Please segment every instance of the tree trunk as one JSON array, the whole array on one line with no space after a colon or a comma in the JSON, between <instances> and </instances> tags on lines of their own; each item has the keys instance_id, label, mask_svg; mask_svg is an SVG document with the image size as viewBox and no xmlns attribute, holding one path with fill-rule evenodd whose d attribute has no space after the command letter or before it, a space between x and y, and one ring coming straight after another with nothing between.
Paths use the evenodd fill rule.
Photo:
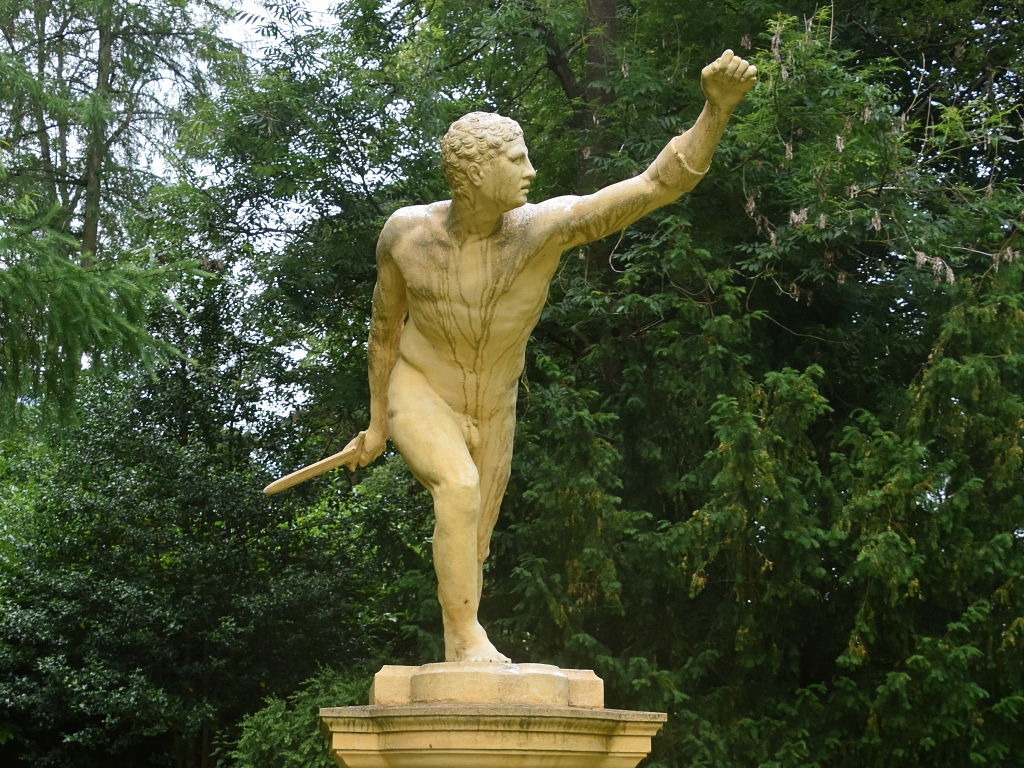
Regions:
<instances>
[{"instance_id":1,"label":"tree trunk","mask_svg":"<svg viewBox=\"0 0 1024 768\"><path fill-rule=\"evenodd\" d=\"M82 266L90 266L97 251L102 189L102 174L107 152L106 141L106 119L104 113L93 111L88 132L88 149L85 172L85 200L82 236ZM102 104L109 100L111 69L111 53L113 33L113 20L101 13L98 17L98 38L97 81L94 98Z\"/></svg>"},{"instance_id":2,"label":"tree trunk","mask_svg":"<svg viewBox=\"0 0 1024 768\"><path fill-rule=\"evenodd\" d=\"M587 41L585 82L583 91L586 107L583 119L583 141L578 162L577 190L581 193L595 191L601 184L601 180L595 177L593 170L595 158L607 153L606 142L600 122L600 110L610 99L610 94L606 87L595 84L607 80L616 59L616 0L587 0L586 5L588 37Z\"/></svg>"},{"instance_id":3,"label":"tree trunk","mask_svg":"<svg viewBox=\"0 0 1024 768\"><path fill-rule=\"evenodd\" d=\"M48 3L43 0L37 0L34 7L36 43L36 76L40 82L44 82L47 75L46 71L49 61L49 48L46 22L51 10ZM33 109L38 135L40 158L43 172L49 174L55 189L57 185L57 170L51 154L50 138L42 100L33 98ZM51 195L49 186L46 193L48 202L56 201L56 195ZM12 31L11 40L13 45L14 36Z\"/></svg>"}]
</instances>

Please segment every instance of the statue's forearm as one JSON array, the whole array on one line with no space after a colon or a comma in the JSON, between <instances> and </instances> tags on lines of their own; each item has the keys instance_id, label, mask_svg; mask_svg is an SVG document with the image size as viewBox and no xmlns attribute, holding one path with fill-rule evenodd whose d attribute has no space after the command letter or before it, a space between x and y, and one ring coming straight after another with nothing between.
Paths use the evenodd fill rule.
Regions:
<instances>
[{"instance_id":1,"label":"statue's forearm","mask_svg":"<svg viewBox=\"0 0 1024 768\"><path fill-rule=\"evenodd\" d=\"M726 111L707 102L695 124L674 141L678 149L694 171L703 174L708 170L715 151L731 115L731 110Z\"/></svg>"},{"instance_id":2,"label":"statue's forearm","mask_svg":"<svg viewBox=\"0 0 1024 768\"><path fill-rule=\"evenodd\" d=\"M648 170L647 175L666 188L673 198L692 189L708 169L715 151L730 117L731 113L707 102L696 122L689 130L671 140Z\"/></svg>"},{"instance_id":3,"label":"statue's forearm","mask_svg":"<svg viewBox=\"0 0 1024 768\"><path fill-rule=\"evenodd\" d=\"M372 332L368 348L369 387L370 389L370 427L380 432L384 437L388 437L387 416L388 401L387 390L391 374L399 357L398 344L374 344Z\"/></svg>"}]
</instances>

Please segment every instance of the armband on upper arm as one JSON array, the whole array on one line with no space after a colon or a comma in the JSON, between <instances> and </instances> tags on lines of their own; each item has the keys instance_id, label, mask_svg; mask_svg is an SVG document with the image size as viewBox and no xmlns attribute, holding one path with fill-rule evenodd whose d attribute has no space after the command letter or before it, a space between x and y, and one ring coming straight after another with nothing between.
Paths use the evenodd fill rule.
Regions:
<instances>
[{"instance_id":1,"label":"armband on upper arm","mask_svg":"<svg viewBox=\"0 0 1024 768\"><path fill-rule=\"evenodd\" d=\"M680 137L676 136L655 159L654 168L657 177L662 183L674 188L684 190L692 189L703 177L709 169L696 170L689 163L684 153L677 146L677 141Z\"/></svg>"},{"instance_id":2,"label":"armband on upper arm","mask_svg":"<svg viewBox=\"0 0 1024 768\"><path fill-rule=\"evenodd\" d=\"M695 176L702 177L708 172L710 166L702 171L698 171L692 168L687 161L683 153L674 147L672 147L674 154L679 161L685 171L690 174Z\"/></svg>"},{"instance_id":3,"label":"armband on upper arm","mask_svg":"<svg viewBox=\"0 0 1024 768\"><path fill-rule=\"evenodd\" d=\"M682 134L673 138L669 143L669 147L683 168L687 173L700 178L704 176L710 168L710 162L704 170L697 170L690 165L684 153L677 147L677 142L682 136Z\"/></svg>"}]
</instances>

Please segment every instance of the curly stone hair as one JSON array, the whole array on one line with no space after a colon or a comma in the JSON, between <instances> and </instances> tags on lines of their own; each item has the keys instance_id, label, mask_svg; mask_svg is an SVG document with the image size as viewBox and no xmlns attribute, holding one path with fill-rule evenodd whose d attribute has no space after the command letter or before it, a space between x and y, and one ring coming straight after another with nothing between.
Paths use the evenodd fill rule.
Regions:
<instances>
[{"instance_id":1,"label":"curly stone hair","mask_svg":"<svg viewBox=\"0 0 1024 768\"><path fill-rule=\"evenodd\" d=\"M498 154L506 144L524 135L517 121L494 113L472 112L452 123L442 140L441 149L442 168L453 197L465 194L468 184L467 167L472 163L484 163Z\"/></svg>"}]
</instances>

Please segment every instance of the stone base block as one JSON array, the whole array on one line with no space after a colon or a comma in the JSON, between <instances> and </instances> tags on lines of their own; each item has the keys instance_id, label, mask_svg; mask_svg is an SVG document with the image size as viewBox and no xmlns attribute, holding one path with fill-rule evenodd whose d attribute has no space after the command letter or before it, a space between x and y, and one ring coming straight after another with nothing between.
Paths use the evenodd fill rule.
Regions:
<instances>
[{"instance_id":1,"label":"stone base block","mask_svg":"<svg viewBox=\"0 0 1024 768\"><path fill-rule=\"evenodd\" d=\"M666 720L666 714L563 706L536 706L492 704L428 704L330 708L320 709L321 729L329 743L331 756L341 768L633 768L650 752L651 738Z\"/></svg>"},{"instance_id":2,"label":"stone base block","mask_svg":"<svg viewBox=\"0 0 1024 768\"><path fill-rule=\"evenodd\" d=\"M412 704L489 704L603 708L603 682L592 670L563 670L555 666L542 664L504 664L480 662L437 663L420 666L384 666L376 675L370 693L369 704L381 706L396 706Z\"/></svg>"}]
</instances>

